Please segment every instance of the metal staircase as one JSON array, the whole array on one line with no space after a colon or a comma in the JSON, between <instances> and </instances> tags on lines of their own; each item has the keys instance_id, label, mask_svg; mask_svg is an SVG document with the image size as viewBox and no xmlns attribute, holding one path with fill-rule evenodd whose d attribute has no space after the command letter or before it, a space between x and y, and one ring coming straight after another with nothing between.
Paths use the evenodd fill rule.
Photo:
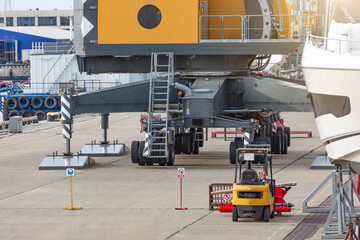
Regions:
<instances>
[{"instance_id":1,"label":"metal staircase","mask_svg":"<svg viewBox=\"0 0 360 240\"><path fill-rule=\"evenodd\" d=\"M169 139L168 128L169 97L170 86L173 82L174 76L174 60L173 53L152 53L151 58L151 72L149 94L148 123L148 129L147 148L145 148L144 153L148 160L147 165L152 165L154 159L158 159L160 165L164 165L167 163L168 153L168 137ZM161 114L161 118L155 118L154 114Z\"/></svg>"}]
</instances>

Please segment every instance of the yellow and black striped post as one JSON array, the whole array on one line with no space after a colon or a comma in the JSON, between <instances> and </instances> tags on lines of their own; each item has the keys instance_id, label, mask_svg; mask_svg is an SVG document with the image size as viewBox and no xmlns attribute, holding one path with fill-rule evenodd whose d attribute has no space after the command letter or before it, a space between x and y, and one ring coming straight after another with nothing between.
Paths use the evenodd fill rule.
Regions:
<instances>
[{"instance_id":1,"label":"yellow and black striped post","mask_svg":"<svg viewBox=\"0 0 360 240\"><path fill-rule=\"evenodd\" d=\"M72 137L72 130L73 116L71 112L71 96L67 95L62 95L61 98L61 123L63 124L63 128L62 135L65 140L65 150L63 154L64 155L72 155L71 151L70 150L70 140Z\"/></svg>"}]
</instances>

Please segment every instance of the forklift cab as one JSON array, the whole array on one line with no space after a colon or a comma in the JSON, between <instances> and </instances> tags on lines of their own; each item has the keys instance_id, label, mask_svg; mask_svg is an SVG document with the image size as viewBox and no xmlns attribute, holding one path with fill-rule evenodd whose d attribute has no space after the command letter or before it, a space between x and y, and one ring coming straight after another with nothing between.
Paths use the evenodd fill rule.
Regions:
<instances>
[{"instance_id":1,"label":"forklift cab","mask_svg":"<svg viewBox=\"0 0 360 240\"><path fill-rule=\"evenodd\" d=\"M275 181L272 175L272 161L270 149L270 145L266 144L258 145L260 144L252 145L251 144L244 148L240 148L236 151L235 178L233 186L233 221L238 221L238 217L248 217L263 218L265 222L268 222L270 217L274 217L275 213ZM263 163L263 170L259 173L251 167L255 159L255 156L263 156L265 160Z\"/></svg>"}]
</instances>

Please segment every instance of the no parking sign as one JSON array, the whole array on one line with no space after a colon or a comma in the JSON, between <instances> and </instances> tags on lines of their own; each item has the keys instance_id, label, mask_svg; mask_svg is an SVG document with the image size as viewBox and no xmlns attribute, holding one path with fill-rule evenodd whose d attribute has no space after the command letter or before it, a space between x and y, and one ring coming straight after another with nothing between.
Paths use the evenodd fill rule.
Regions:
<instances>
[{"instance_id":1,"label":"no parking sign","mask_svg":"<svg viewBox=\"0 0 360 240\"><path fill-rule=\"evenodd\" d=\"M178 168L178 169L177 173L179 178L184 178L185 176L185 168Z\"/></svg>"},{"instance_id":2,"label":"no parking sign","mask_svg":"<svg viewBox=\"0 0 360 240\"><path fill-rule=\"evenodd\" d=\"M223 195L223 199L226 201L228 201L232 200L232 198L230 194L231 193L227 193Z\"/></svg>"}]
</instances>

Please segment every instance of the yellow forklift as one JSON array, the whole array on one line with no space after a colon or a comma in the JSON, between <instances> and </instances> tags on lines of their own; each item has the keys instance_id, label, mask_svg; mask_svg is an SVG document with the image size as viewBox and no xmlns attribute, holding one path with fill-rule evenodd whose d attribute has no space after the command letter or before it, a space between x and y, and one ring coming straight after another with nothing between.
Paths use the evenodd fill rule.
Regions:
<instances>
[{"instance_id":1,"label":"yellow forklift","mask_svg":"<svg viewBox=\"0 0 360 240\"><path fill-rule=\"evenodd\" d=\"M236 155L235 180L233 184L233 198L232 202L233 206L233 221L238 221L238 217L243 218L249 217L256 218L263 218L264 222L269 222L270 218L274 218L275 214L275 181L272 174L272 159L270 149L270 145L264 144L258 144L254 145L250 144L243 148L237 148ZM263 171L258 173L256 170L251 168L252 162L254 162L256 156L264 157L263 166ZM243 164L247 167L242 172Z\"/></svg>"}]
</instances>

